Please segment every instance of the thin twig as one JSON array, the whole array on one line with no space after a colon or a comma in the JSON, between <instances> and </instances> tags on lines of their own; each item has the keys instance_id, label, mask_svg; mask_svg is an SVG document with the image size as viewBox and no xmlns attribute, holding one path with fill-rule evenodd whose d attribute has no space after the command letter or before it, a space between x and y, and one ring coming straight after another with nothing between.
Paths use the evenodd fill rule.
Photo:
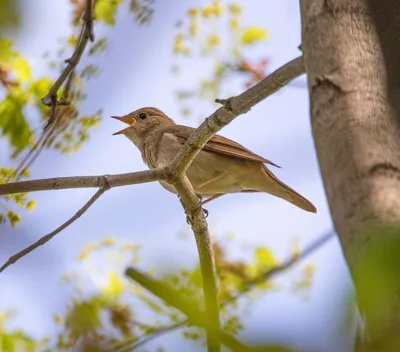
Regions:
<instances>
[{"instance_id":1,"label":"thin twig","mask_svg":"<svg viewBox=\"0 0 400 352\"><path fill-rule=\"evenodd\" d=\"M55 236L69 226L84 214L94 203L103 193L109 189L109 185L104 185L91 197L87 203L76 212L73 216L60 226L56 229L50 233L44 236L37 241L16 254L9 258L5 264L0 267L0 273L4 271L8 267L13 264L37 248L43 245L49 241Z\"/></svg>"},{"instance_id":2,"label":"thin twig","mask_svg":"<svg viewBox=\"0 0 400 352\"><path fill-rule=\"evenodd\" d=\"M223 302L224 306L230 303L238 300L238 299L257 285L265 281L282 272L287 270L297 263L304 259L310 255L316 250L330 240L335 236L335 232L331 231L326 234L320 237L308 246L300 253L292 256L288 258L281 264L273 268L267 270L263 273L259 275L254 279L245 283L245 287L238 293Z\"/></svg>"},{"instance_id":3,"label":"thin twig","mask_svg":"<svg viewBox=\"0 0 400 352\"><path fill-rule=\"evenodd\" d=\"M302 251L300 254L293 255L288 258L281 264L263 273L246 285L245 289L238 294L231 298L222 302L220 307L222 308L234 301L244 294L248 293L252 289L258 284L269 279L278 274L291 268L296 264L303 260L325 244L336 235L332 230L331 232L319 237ZM170 332L183 327L189 324L189 320L185 320L180 322L165 326L144 337L144 338L133 344L129 344L129 346L122 350L118 350L118 352L134 351L138 347L143 345L151 340L156 338L168 332ZM148 288L143 284L142 282L143 287ZM157 293L152 292L157 296Z\"/></svg>"},{"instance_id":4,"label":"thin twig","mask_svg":"<svg viewBox=\"0 0 400 352\"><path fill-rule=\"evenodd\" d=\"M156 330L150 334L144 336L135 342L126 341L123 347L121 347L115 346L114 350L112 351L118 352L122 352L135 351L140 347L144 345L154 339L158 337L171 331L173 331L186 325L186 322L182 322L184 323L179 323L167 326L162 327Z\"/></svg>"},{"instance_id":5,"label":"thin twig","mask_svg":"<svg viewBox=\"0 0 400 352\"><path fill-rule=\"evenodd\" d=\"M57 94L59 90L64 83L78 64L85 49L87 45L89 40L94 41L93 27L94 11L94 0L86 0L85 12L83 16L83 23L81 31L77 45L75 49L71 58L66 60L67 64L63 71L59 77L51 88L49 92L42 100L43 105L51 106L53 97L57 98Z\"/></svg>"}]
</instances>

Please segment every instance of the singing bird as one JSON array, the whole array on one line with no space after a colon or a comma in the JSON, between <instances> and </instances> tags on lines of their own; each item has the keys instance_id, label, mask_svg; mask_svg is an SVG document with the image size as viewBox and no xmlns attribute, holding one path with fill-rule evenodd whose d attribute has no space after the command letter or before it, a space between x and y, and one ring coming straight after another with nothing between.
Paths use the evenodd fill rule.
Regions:
<instances>
[{"instance_id":1,"label":"singing bird","mask_svg":"<svg viewBox=\"0 0 400 352\"><path fill-rule=\"evenodd\" d=\"M199 153L188 169L186 174L188 178L199 197L209 197L201 203L202 205L227 193L252 192L265 192L285 200L306 211L316 213L317 209L311 202L281 181L269 170L265 164L280 167L272 162L252 152L238 143L219 135L214 135ZM116 116L111 117L130 125L128 127L113 134L122 134L132 141L140 151L144 161L150 168L167 167L185 143L195 129L187 126L178 125L164 113L155 107L144 107L122 117ZM160 181L162 186L173 193L177 193L174 186L164 181Z\"/></svg>"}]
</instances>

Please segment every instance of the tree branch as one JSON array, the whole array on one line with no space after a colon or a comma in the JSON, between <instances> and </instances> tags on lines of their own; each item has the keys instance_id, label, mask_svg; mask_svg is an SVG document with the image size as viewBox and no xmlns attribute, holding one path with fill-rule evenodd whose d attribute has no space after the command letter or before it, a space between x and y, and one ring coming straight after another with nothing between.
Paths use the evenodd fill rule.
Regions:
<instances>
[{"instance_id":1,"label":"tree branch","mask_svg":"<svg viewBox=\"0 0 400 352\"><path fill-rule=\"evenodd\" d=\"M261 81L238 96L227 99L217 99L215 101L224 105L216 111L205 120L189 138L181 150L174 159L169 167L176 174L182 175L186 171L197 155L211 137L238 116L247 112L255 105L273 94L298 77L305 73L304 61L302 57L298 57L275 71Z\"/></svg>"},{"instance_id":2,"label":"tree branch","mask_svg":"<svg viewBox=\"0 0 400 352\"><path fill-rule=\"evenodd\" d=\"M150 182L158 181L165 178L165 171L164 167L159 169L155 169L130 173L111 175L85 176L62 177L25 181L0 184L0 195L31 192L49 190L76 189L77 188L98 188L107 180L111 188Z\"/></svg>"},{"instance_id":3,"label":"tree branch","mask_svg":"<svg viewBox=\"0 0 400 352\"><path fill-rule=\"evenodd\" d=\"M199 255L200 265L202 271L204 298L206 315L208 322L206 327L207 335L207 345L209 351L220 351L220 346L218 333L221 329L220 324L219 304L218 295L218 282L211 238L206 220L198 198L191 184L185 175L180 181L173 183L179 194L183 206L186 212L195 237Z\"/></svg>"},{"instance_id":4,"label":"tree branch","mask_svg":"<svg viewBox=\"0 0 400 352\"><path fill-rule=\"evenodd\" d=\"M63 71L59 77L51 88L49 92L42 100L42 104L49 106L57 106L60 102L53 103L54 99L57 99L57 94L59 90L64 83L79 63L80 60L89 40L94 41L93 27L94 11L94 0L86 0L85 12L83 16L83 23L81 31L77 45L73 53L72 57L66 60L67 64ZM49 121L46 127L48 127L53 121ZM64 105L67 103L61 100L61 104Z\"/></svg>"},{"instance_id":5,"label":"tree branch","mask_svg":"<svg viewBox=\"0 0 400 352\"><path fill-rule=\"evenodd\" d=\"M55 236L69 226L84 214L94 203L102 194L110 188L108 184L105 183L89 200L83 207L79 209L77 213L75 213L72 217L59 227L55 230L48 234L44 236L34 243L16 254L9 258L7 262L0 267L0 273L4 271L8 267L16 262L37 248L43 245L49 241Z\"/></svg>"}]
</instances>

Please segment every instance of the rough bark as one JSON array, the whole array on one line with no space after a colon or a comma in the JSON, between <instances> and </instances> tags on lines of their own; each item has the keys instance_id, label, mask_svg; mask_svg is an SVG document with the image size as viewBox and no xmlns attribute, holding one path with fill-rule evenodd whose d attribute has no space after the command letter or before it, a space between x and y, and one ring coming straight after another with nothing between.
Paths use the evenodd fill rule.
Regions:
<instances>
[{"instance_id":1,"label":"rough bark","mask_svg":"<svg viewBox=\"0 0 400 352\"><path fill-rule=\"evenodd\" d=\"M393 108L396 109L398 119L400 120L400 29L400 0L367 0L367 1L379 39L379 43L384 57L388 80L387 83L388 94Z\"/></svg>"},{"instance_id":2,"label":"rough bark","mask_svg":"<svg viewBox=\"0 0 400 352\"><path fill-rule=\"evenodd\" d=\"M366 333L357 346L357 350L372 351L400 351L400 154L400 146L398 134L398 122L395 111L390 104L387 92L387 78L384 58L377 33L366 0L301 0L302 30L302 47L308 79L311 105L311 120L314 139L323 180L334 224L340 239L343 251L356 287L358 304L366 323Z\"/></svg>"}]
</instances>

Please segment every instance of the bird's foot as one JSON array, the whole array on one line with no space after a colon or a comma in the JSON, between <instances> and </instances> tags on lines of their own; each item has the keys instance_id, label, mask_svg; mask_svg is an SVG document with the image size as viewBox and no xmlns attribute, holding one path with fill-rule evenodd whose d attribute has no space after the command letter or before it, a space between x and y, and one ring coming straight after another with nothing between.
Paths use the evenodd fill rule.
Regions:
<instances>
[{"instance_id":1,"label":"bird's foot","mask_svg":"<svg viewBox=\"0 0 400 352\"><path fill-rule=\"evenodd\" d=\"M193 216L186 211L185 210L186 218L186 222L190 225L194 224L193 223ZM209 214L208 210L203 208L201 208L204 214L204 217L207 218Z\"/></svg>"},{"instance_id":2,"label":"bird's foot","mask_svg":"<svg viewBox=\"0 0 400 352\"><path fill-rule=\"evenodd\" d=\"M187 224L192 225L193 221L193 215L188 213L184 206L183 202L180 196L178 194L178 198L184 209L186 217L186 220ZM208 210L203 208L202 207L202 197L199 195L197 195L199 199L200 203L200 207L204 214L204 217L207 218L209 214ZM191 213L193 213L192 211Z\"/></svg>"}]
</instances>

